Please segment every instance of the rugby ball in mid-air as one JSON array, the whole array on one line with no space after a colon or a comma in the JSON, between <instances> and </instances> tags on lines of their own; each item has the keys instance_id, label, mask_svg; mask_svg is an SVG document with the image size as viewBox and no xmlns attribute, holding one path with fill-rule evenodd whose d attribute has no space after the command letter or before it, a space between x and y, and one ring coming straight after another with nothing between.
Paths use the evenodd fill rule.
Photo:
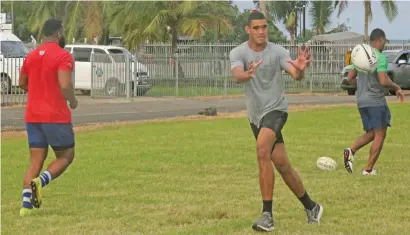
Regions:
<instances>
[{"instance_id":1,"label":"rugby ball in mid-air","mask_svg":"<svg viewBox=\"0 0 410 235\"><path fill-rule=\"evenodd\" d=\"M317 165L319 169L326 171L332 171L336 169L337 167L337 165L336 161L329 157L323 156L317 159Z\"/></svg>"},{"instance_id":2,"label":"rugby ball in mid-air","mask_svg":"<svg viewBox=\"0 0 410 235\"><path fill-rule=\"evenodd\" d=\"M351 55L351 61L352 63L359 72L370 73L374 72L377 68L378 56L374 50L370 45L364 44L359 44L353 48Z\"/></svg>"}]
</instances>

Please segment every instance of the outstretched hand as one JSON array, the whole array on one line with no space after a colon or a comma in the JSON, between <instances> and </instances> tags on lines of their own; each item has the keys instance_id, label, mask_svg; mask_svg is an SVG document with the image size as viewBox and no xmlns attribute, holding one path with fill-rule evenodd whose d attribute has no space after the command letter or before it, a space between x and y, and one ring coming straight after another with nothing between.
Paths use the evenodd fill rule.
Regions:
<instances>
[{"instance_id":1,"label":"outstretched hand","mask_svg":"<svg viewBox=\"0 0 410 235\"><path fill-rule=\"evenodd\" d=\"M311 58L310 60L310 51L308 47L306 46L302 54L301 49L302 48L298 47L298 56L296 60L292 60L288 61L287 62L293 65L296 69L300 71L304 71L308 65L312 60Z\"/></svg>"},{"instance_id":2,"label":"outstretched hand","mask_svg":"<svg viewBox=\"0 0 410 235\"><path fill-rule=\"evenodd\" d=\"M259 60L256 64L252 61L250 62L248 67L248 71L247 71L250 77L255 78L255 75L257 68L260 67L258 66L262 64L262 60Z\"/></svg>"}]
</instances>

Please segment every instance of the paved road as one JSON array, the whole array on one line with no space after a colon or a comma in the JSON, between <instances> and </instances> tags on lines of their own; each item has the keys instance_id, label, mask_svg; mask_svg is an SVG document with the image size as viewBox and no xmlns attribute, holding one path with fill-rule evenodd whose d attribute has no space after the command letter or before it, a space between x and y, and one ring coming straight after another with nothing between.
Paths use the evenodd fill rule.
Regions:
<instances>
[{"instance_id":1,"label":"paved road","mask_svg":"<svg viewBox=\"0 0 410 235\"><path fill-rule=\"evenodd\" d=\"M236 112L246 109L244 97L215 99L216 98L202 100L196 99L170 98L158 98L142 97L130 102L125 101L80 99L80 103L79 108L73 111L73 125L81 125L102 122L130 121L135 120L145 120L159 118L195 115L200 111L211 106L215 106L219 112ZM314 104L331 104L354 103L356 97L348 96L304 96L300 95L296 96L288 96L289 104L293 105ZM24 108L19 108L3 108L1 111L1 127L2 131L8 129L24 129Z\"/></svg>"}]
</instances>

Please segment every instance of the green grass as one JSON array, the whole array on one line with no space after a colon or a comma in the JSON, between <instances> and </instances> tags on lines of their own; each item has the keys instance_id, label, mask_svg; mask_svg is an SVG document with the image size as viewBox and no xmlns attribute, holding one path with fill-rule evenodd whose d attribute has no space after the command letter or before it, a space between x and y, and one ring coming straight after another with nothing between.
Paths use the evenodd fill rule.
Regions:
<instances>
[{"instance_id":1,"label":"green grass","mask_svg":"<svg viewBox=\"0 0 410 235\"><path fill-rule=\"evenodd\" d=\"M43 189L44 200L42 208L35 211L31 217L20 218L18 214L21 203L22 177L29 162L25 137L2 142L2 185L1 216L2 234L213 234L254 234L250 226L252 221L260 215L261 205L255 149L255 142L246 118L140 124L124 127L112 127L99 131L77 133L77 154L74 162L67 172ZM410 125L408 119L410 108L408 104L392 104L393 128L389 130L384 149L376 167L379 175L365 177L361 176L361 168L366 162L369 146L357 153L354 174L349 174L343 169L341 156L343 148L349 145L361 132L361 124L356 108L332 108L291 113L284 131L284 136L291 161L300 174L308 191L313 199L323 204L325 209L320 226L308 225L301 203L296 199L277 174L274 197L275 234L404 234L410 231L410 213L409 174L410 156L409 133ZM316 159L321 156L330 156L338 162L338 170L331 172L320 171L316 166ZM55 157L51 154L48 162Z\"/></svg>"}]
</instances>

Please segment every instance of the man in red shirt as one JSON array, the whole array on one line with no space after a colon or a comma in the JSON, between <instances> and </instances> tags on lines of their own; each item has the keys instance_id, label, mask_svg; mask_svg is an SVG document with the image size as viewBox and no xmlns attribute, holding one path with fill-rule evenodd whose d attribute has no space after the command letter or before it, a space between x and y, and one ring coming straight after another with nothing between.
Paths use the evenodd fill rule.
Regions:
<instances>
[{"instance_id":1,"label":"man in red shirt","mask_svg":"<svg viewBox=\"0 0 410 235\"><path fill-rule=\"evenodd\" d=\"M72 75L74 64L73 58L71 54L63 49L65 45L65 40L63 34L64 30L61 20L50 19L45 22L43 29L43 43L33 51L29 53L24 61L21 71L19 81L19 86L28 92L28 98L26 108L25 118L30 154L30 165L26 172L24 179L23 200L20 215L23 216L31 214L33 207L39 208L42 202L41 197L41 189L64 172L74 159L74 151L75 141L71 117L71 112L67 105L68 100L71 109L75 109L78 103L75 97L72 82ZM51 146L54 151L56 156L56 160L52 162L44 172L40 175L43 165L48 153L48 146Z\"/></svg>"}]
</instances>

